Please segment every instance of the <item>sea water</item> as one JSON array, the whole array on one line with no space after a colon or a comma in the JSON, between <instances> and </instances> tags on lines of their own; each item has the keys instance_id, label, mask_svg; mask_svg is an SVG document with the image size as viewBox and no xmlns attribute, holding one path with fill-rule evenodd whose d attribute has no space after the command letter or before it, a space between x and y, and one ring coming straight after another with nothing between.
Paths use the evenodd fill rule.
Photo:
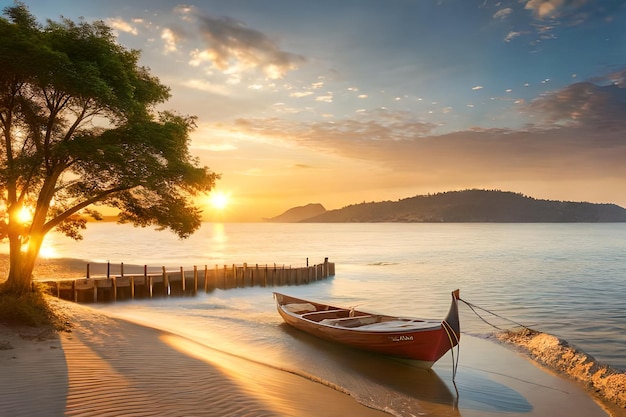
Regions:
<instances>
[{"instance_id":1,"label":"sea water","mask_svg":"<svg viewBox=\"0 0 626 417\"><path fill-rule=\"evenodd\" d=\"M169 232L109 223L89 224L81 242L53 234L46 239L41 256L83 259L87 261L131 264L170 268L241 264L305 266L323 262L325 257L336 264L336 276L321 284L283 289L292 293L392 314L433 317L442 316L447 310L451 291L460 287L462 298L512 321L555 335L575 345L600 361L622 370L626 370L626 230L625 223L595 224L406 224L390 223L328 224L206 223L189 239L181 240ZM261 311L271 311L274 306L268 290L243 291L241 303L252 304ZM477 333L494 330L469 317L465 321L464 332ZM486 318L500 327L512 324L487 314ZM473 316L471 310L462 308L462 316ZM166 306L187 300L167 300Z\"/></svg>"},{"instance_id":2,"label":"sea water","mask_svg":"<svg viewBox=\"0 0 626 417\"><path fill-rule=\"evenodd\" d=\"M440 381L450 376L447 361L426 381L403 368L391 369L395 365L334 347L286 327L276 312L272 290L344 306L357 306L362 310L405 316L443 318L449 308L451 291L460 288L462 298L497 315L484 314L487 321L500 328L514 328L516 323L557 336L615 369L626 370L626 284L626 224L320 224L206 223L191 238L181 241L170 233L107 223L89 225L83 240L77 242L58 235L49 235L42 253L47 256L83 259L87 261L133 264L177 269L231 264L300 266L322 263L326 257L336 265L336 276L309 285L221 290L189 297L144 300L96 306L149 325L170 329L225 352L305 375L318 381L332 381L355 396L381 402L391 410L398 401L403 410L411 409L407 398L418 398L424 387L441 387L442 404L452 398L449 383ZM461 304L462 333L482 336L496 331ZM501 412L526 412L518 406ZM350 370L359 366L359 378ZM398 375L406 382L397 387ZM376 376L365 383L368 373Z\"/></svg>"}]
</instances>

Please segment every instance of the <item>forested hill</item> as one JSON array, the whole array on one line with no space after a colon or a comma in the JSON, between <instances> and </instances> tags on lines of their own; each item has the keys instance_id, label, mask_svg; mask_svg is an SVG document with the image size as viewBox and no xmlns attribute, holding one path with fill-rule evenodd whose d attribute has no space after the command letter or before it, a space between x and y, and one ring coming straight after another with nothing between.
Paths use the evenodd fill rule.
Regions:
<instances>
[{"instance_id":1,"label":"forested hill","mask_svg":"<svg viewBox=\"0 0 626 417\"><path fill-rule=\"evenodd\" d=\"M626 222L626 209L614 204L600 204L581 202L538 200L518 193L486 190L465 190L417 196L396 201L371 202L352 205L340 209L327 211L322 214L302 220L300 222L522 222Z\"/></svg>"},{"instance_id":2,"label":"forested hill","mask_svg":"<svg viewBox=\"0 0 626 417\"><path fill-rule=\"evenodd\" d=\"M304 206L294 207L290 209L278 216L271 218L265 220L269 222L281 223L292 223L299 222L305 219L311 218L327 212L325 208L321 204L317 203L312 203Z\"/></svg>"}]
</instances>

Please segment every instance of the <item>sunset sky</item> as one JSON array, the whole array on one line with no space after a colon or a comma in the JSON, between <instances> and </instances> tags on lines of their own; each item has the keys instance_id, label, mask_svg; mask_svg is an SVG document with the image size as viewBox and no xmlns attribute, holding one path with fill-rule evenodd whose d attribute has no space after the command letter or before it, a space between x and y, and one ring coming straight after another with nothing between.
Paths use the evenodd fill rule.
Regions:
<instances>
[{"instance_id":1,"label":"sunset sky","mask_svg":"<svg viewBox=\"0 0 626 417\"><path fill-rule=\"evenodd\" d=\"M42 24L47 19L102 20L115 29L120 45L142 51L141 63L171 89L172 98L162 107L198 116L198 129L192 134L192 153L221 176L216 189L222 208L206 207L208 219L228 221L254 221L278 215L291 207L319 202L330 210L365 201L396 200L421 194L475 188L508 190L543 199L614 203L626 208L626 1L590 0L194 0L184 3L168 0L109 0L105 1L33 0L24 3ZM14 2L0 0L3 8Z\"/></svg>"}]
</instances>

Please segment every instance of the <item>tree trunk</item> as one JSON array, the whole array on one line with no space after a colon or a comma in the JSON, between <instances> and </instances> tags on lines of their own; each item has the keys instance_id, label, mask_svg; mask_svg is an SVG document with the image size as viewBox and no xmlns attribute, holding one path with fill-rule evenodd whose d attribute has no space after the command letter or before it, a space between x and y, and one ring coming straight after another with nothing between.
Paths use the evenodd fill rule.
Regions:
<instances>
[{"instance_id":1,"label":"tree trunk","mask_svg":"<svg viewBox=\"0 0 626 417\"><path fill-rule=\"evenodd\" d=\"M43 239L38 236L31 236L27 251L22 251L21 239L10 239L9 272L8 278L4 285L4 291L18 295L31 291L32 276L35 264Z\"/></svg>"}]
</instances>

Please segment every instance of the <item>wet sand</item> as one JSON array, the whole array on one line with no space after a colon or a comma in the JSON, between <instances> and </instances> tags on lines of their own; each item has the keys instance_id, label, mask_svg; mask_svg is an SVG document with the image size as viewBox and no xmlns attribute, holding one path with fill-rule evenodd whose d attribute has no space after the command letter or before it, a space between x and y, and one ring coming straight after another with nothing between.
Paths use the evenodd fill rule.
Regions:
<instances>
[{"instance_id":1,"label":"wet sand","mask_svg":"<svg viewBox=\"0 0 626 417\"><path fill-rule=\"evenodd\" d=\"M626 415L626 373L613 369L598 362L591 356L570 345L566 341L549 334L533 331L529 329L525 329L515 332L503 332L497 335L497 338L521 350L539 364L552 371L577 381L617 413L621 410L621 415Z\"/></svg>"}]
</instances>

